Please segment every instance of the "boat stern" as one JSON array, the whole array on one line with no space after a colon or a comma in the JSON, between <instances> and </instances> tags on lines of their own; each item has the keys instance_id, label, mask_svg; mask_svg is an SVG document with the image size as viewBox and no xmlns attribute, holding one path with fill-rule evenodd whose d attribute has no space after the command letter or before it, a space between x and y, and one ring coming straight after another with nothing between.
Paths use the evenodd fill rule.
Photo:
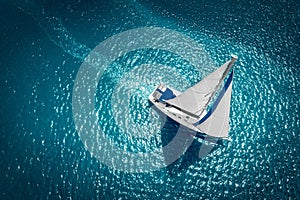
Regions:
<instances>
[{"instance_id":1,"label":"boat stern","mask_svg":"<svg viewBox=\"0 0 300 200\"><path fill-rule=\"evenodd\" d=\"M152 103L157 102L165 103L165 101L173 98L176 97L176 96L171 89L162 84L158 85L160 86L157 86L155 90L150 94L148 98Z\"/></svg>"}]
</instances>

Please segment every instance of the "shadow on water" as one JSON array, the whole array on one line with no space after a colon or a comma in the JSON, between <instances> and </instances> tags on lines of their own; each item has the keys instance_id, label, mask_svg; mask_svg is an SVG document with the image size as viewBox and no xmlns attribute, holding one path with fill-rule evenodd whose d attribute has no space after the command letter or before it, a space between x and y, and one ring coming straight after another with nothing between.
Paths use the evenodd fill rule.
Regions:
<instances>
[{"instance_id":1,"label":"shadow on water","mask_svg":"<svg viewBox=\"0 0 300 200\"><path fill-rule=\"evenodd\" d=\"M170 175L176 175L178 171L186 170L190 166L200 161L208 155L220 148L224 147L223 140L220 140L206 136L200 133L197 133L181 125L172 119L167 117L163 127L161 130L161 139L163 147L164 158L167 165L167 170ZM162 118L167 116L155 107L155 106L151 106Z\"/></svg>"}]
</instances>

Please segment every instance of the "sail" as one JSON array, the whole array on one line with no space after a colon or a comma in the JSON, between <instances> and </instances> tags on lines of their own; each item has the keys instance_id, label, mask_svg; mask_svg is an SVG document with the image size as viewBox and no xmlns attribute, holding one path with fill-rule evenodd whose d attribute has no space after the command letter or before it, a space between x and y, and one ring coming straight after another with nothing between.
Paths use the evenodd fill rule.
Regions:
<instances>
[{"instance_id":1,"label":"sail","mask_svg":"<svg viewBox=\"0 0 300 200\"><path fill-rule=\"evenodd\" d=\"M204 117L194 124L200 131L214 137L228 137L229 127L229 123L230 105L232 88L233 70L232 71L225 84L218 97L214 103L211 108Z\"/></svg>"},{"instance_id":2,"label":"sail","mask_svg":"<svg viewBox=\"0 0 300 200\"><path fill-rule=\"evenodd\" d=\"M188 89L186 91L174 98L166 101L169 104L179 108L195 115L200 116L202 113L206 108L209 102L217 89L224 79L230 68L235 60L230 60L224 64L215 71L206 77L201 81L199 83Z\"/></svg>"}]
</instances>

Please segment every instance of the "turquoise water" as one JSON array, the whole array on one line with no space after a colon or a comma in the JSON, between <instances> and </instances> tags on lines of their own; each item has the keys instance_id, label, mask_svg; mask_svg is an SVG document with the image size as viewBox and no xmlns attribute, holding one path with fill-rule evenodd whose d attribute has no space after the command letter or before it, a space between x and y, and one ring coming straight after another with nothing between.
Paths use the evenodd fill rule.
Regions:
<instances>
[{"instance_id":1,"label":"turquoise water","mask_svg":"<svg viewBox=\"0 0 300 200\"><path fill-rule=\"evenodd\" d=\"M112 2L80 1L32 1L25 3L21 1L0 1L1 25L0 66L1 98L1 160L0 199L157 199L223 199L227 198L246 199L300 199L299 92L299 34L300 9L298 1L285 1L261 2L253 1L229 3L222 1L174 1L170 3L158 1L116 1ZM197 158L201 144L194 141L185 154L169 166L153 172L141 173L125 173L106 166L95 158L85 149L76 129L72 113L72 101L73 87L76 75L84 59L99 43L116 34L131 29L149 26L162 27L178 31L197 41L209 55L216 66L226 61L233 52L240 57L235 66L231 114L231 128L230 133L232 140L217 148L202 159ZM95 102L100 118L99 123L105 127L105 133L124 149L134 152L149 152L171 140L178 129L178 125L168 119L162 133L154 133L149 124L159 127L158 118L147 103L147 96L153 88L145 84L155 74L163 70L137 66L156 63L170 66L174 71L165 70L165 76L177 75L169 83L183 89L196 82L214 68L207 67L198 71L186 61L175 55L162 51L141 50L127 54L115 62L123 66L118 72L113 64L106 70L100 81ZM120 123L127 124L118 127L108 119L114 118L110 102L119 102L122 96L106 95L115 89L132 91L129 105L126 112L132 121L116 118ZM129 131L123 130L131 124L140 125L129 130L139 130L136 134L147 135L146 139L132 138ZM135 83L140 87L131 87L122 83L132 80L130 75L141 74Z\"/></svg>"}]
</instances>

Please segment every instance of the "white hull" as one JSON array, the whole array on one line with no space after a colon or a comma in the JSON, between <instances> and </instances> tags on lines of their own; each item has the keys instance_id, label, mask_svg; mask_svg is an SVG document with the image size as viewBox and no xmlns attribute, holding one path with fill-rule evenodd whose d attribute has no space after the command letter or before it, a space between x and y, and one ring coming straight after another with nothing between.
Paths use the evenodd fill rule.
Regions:
<instances>
[{"instance_id":1,"label":"white hull","mask_svg":"<svg viewBox=\"0 0 300 200\"><path fill-rule=\"evenodd\" d=\"M157 98L155 98L154 93L159 86L150 94L150 95L148 99L155 107L172 119L180 124L184 125L184 126L197 132L202 132L197 127L192 124L196 122L200 119L197 117L191 116L172 106L169 106L165 103L163 103L157 100ZM180 94L180 92L170 88L174 93L176 96ZM204 111L203 116L207 113L205 112Z\"/></svg>"}]
</instances>

